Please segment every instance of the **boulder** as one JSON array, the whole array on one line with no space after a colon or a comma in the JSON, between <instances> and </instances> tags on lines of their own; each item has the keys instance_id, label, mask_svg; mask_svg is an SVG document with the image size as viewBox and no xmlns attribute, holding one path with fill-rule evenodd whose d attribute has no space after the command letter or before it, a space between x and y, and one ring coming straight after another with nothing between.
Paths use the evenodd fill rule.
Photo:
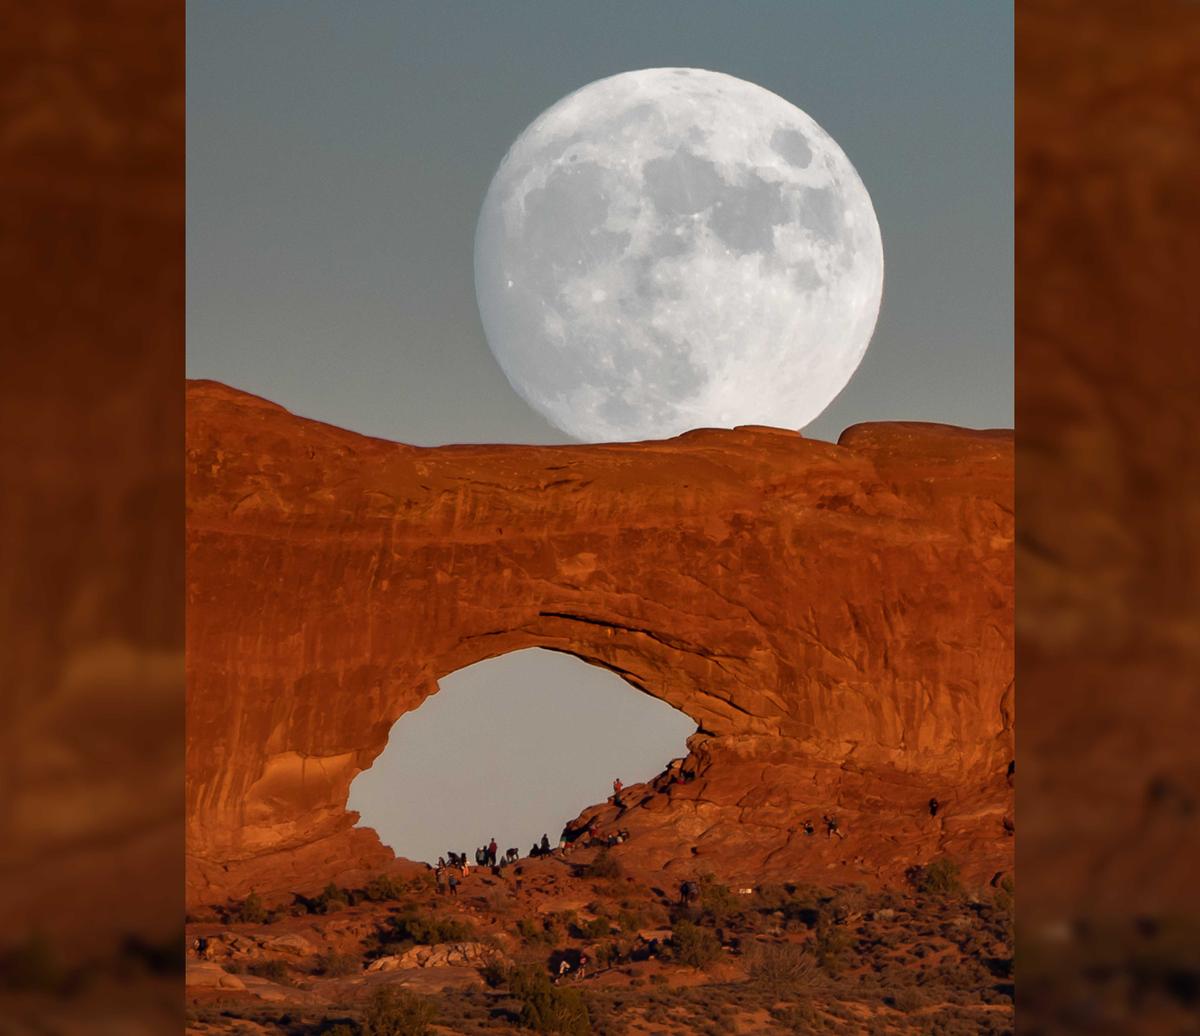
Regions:
<instances>
[{"instance_id":1,"label":"boulder","mask_svg":"<svg viewBox=\"0 0 1200 1036\"><path fill-rule=\"evenodd\" d=\"M239 977L231 974L215 962L188 959L185 968L185 986L189 988L215 988L231 990L243 990L247 987Z\"/></svg>"},{"instance_id":2,"label":"boulder","mask_svg":"<svg viewBox=\"0 0 1200 1036\"><path fill-rule=\"evenodd\" d=\"M504 956L493 948L477 942L459 942L414 947L402 954L382 956L367 966L366 971L371 973L418 968L432 968L478 966L502 960Z\"/></svg>"}]
</instances>

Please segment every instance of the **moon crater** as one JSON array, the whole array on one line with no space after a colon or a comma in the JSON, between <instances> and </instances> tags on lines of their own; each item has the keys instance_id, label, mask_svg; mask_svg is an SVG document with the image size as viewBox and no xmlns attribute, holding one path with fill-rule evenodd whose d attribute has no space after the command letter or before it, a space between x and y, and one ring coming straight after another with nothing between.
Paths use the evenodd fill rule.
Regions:
<instances>
[{"instance_id":1,"label":"moon crater","mask_svg":"<svg viewBox=\"0 0 1200 1036\"><path fill-rule=\"evenodd\" d=\"M476 291L487 341L513 387L558 428L582 440L605 441L668 437L694 427L754 423L803 428L838 394L858 365L874 330L882 290L883 256L878 224L866 189L837 143L803 111L759 86L719 73L681 69L648 69L599 80L559 101L535 120L513 144L492 180L480 214L475 245Z\"/></svg>"}]
</instances>

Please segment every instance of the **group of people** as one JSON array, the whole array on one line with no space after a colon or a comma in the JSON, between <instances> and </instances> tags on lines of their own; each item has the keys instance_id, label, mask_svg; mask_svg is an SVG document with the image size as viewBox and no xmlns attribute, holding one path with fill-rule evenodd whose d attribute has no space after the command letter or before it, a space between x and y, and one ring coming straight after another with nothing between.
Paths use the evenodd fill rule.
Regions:
<instances>
[{"instance_id":1,"label":"group of people","mask_svg":"<svg viewBox=\"0 0 1200 1036\"><path fill-rule=\"evenodd\" d=\"M435 868L435 873L439 893L447 889L451 895L456 895L460 877L466 877L473 866L477 868L488 868L497 874L520 859L519 849L511 846L501 855L497 841L492 837L487 843L474 851L474 864L469 863L467 854L448 850L446 854L438 858ZM529 853L530 857L548 856L552 853L548 835L544 833L539 844L535 843Z\"/></svg>"},{"instance_id":2,"label":"group of people","mask_svg":"<svg viewBox=\"0 0 1200 1036\"><path fill-rule=\"evenodd\" d=\"M571 977L577 980L585 978L589 959L586 953L580 953L573 967L570 957L564 955L560 961L554 979L556 985L565 978Z\"/></svg>"},{"instance_id":3,"label":"group of people","mask_svg":"<svg viewBox=\"0 0 1200 1036\"><path fill-rule=\"evenodd\" d=\"M605 832L600 830L598 818L593 818L582 830L578 829L564 828L559 845L560 852L566 853L577 848L613 847L622 844L630 839L630 832L623 827Z\"/></svg>"},{"instance_id":4,"label":"group of people","mask_svg":"<svg viewBox=\"0 0 1200 1036\"><path fill-rule=\"evenodd\" d=\"M544 833L540 841L532 846L529 852L530 858L537 858L551 855L552 849L548 838L548 834Z\"/></svg>"},{"instance_id":5,"label":"group of people","mask_svg":"<svg viewBox=\"0 0 1200 1036\"><path fill-rule=\"evenodd\" d=\"M628 963L660 959L664 954L665 948L663 942L656 936L637 933L632 944L613 942L608 948L606 967L595 973ZM550 962L554 984L558 984L564 980L579 980L587 978L591 961L586 951L567 950L553 956Z\"/></svg>"},{"instance_id":6,"label":"group of people","mask_svg":"<svg viewBox=\"0 0 1200 1036\"><path fill-rule=\"evenodd\" d=\"M831 839L836 836L840 839L844 839L845 835L840 829L836 815L826 814L821 817L826 829L827 838ZM817 828L811 818L806 818L803 822L801 828L805 836L814 836Z\"/></svg>"}]
</instances>

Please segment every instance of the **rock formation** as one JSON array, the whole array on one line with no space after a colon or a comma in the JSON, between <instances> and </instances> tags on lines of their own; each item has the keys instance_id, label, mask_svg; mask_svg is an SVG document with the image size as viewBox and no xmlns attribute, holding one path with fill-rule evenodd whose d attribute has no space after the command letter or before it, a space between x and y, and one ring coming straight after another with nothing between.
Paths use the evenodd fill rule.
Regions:
<instances>
[{"instance_id":1,"label":"rock formation","mask_svg":"<svg viewBox=\"0 0 1200 1036\"><path fill-rule=\"evenodd\" d=\"M536 645L607 668L695 719L685 781L628 790L619 822L634 838L617 850L631 865L685 875L708 870L732 880L796 877L824 881L896 881L910 865L948 854L976 881L1011 867L1012 843L1001 821L1012 809L1006 770L1012 755L1012 433L904 423L853 426L835 446L776 429L699 430L662 442L555 447L470 445L420 448L369 438L291 415L279 406L212 382L192 382L188 394L188 735L189 901L205 903L246 892L311 888L383 867L392 855L345 807L350 783L384 749L392 723L436 691L438 678L488 657ZM836 812L845 838L828 838L820 817ZM934 819L925 806L934 794L945 805ZM807 816L818 824L815 837L800 829Z\"/></svg>"}]
</instances>

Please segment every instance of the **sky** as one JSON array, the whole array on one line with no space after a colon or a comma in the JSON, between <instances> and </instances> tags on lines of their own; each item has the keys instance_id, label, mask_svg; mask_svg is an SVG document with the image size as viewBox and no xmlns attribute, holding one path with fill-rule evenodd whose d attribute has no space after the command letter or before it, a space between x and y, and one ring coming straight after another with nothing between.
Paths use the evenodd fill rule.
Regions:
<instances>
[{"instance_id":1,"label":"sky","mask_svg":"<svg viewBox=\"0 0 1200 1036\"><path fill-rule=\"evenodd\" d=\"M872 344L851 382L803 434L831 441L853 423L875 420L931 420L977 427L1011 427L1013 399L1012 5L948 0L718 3L705 0L445 2L198 0L188 5L187 370L275 400L296 413L368 434L422 446L458 442L562 443L570 440L526 405L506 381L484 341L475 299L472 264L476 219L488 184L510 144L535 117L564 95L596 79L639 67L691 66L729 73L772 90L813 116L845 150L871 195L882 233L886 267L883 302ZM522 655L498 661L486 696L448 681L420 711L457 707L460 719L494 709L492 730L532 733L549 744L566 735L552 726L554 683ZM494 779L500 763L465 733L457 754L482 782ZM608 725L594 729L593 742L612 746L629 730L628 717L614 704ZM513 830L544 829L528 795L514 794ZM353 795L366 820L393 809L386 788L363 796ZM595 778L561 776L580 808L596 801ZM589 671L577 679L607 697L624 692ZM394 829L384 837L403 853L419 832ZM436 779L413 772L415 794L437 795ZM643 719L672 739L678 731L653 711Z\"/></svg>"},{"instance_id":2,"label":"sky","mask_svg":"<svg viewBox=\"0 0 1200 1036\"><path fill-rule=\"evenodd\" d=\"M568 655L534 648L479 662L442 679L438 693L394 725L387 751L352 784L349 806L372 818L374 828L399 854L432 862L449 850L471 854L495 836L502 852L516 846L523 856L545 832L556 845L564 823L586 806L609 798L616 776L629 785L652 778L673 758L687 756L686 739L697 725L676 709L633 688L614 674ZM406 792L427 782L432 774L433 786L416 795Z\"/></svg>"}]
</instances>

